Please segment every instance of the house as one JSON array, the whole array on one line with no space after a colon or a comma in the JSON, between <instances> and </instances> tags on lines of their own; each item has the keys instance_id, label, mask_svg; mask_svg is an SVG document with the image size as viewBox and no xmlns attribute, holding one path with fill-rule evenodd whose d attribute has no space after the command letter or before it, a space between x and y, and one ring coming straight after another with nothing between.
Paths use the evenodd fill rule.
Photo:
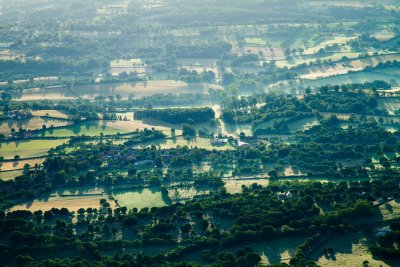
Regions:
<instances>
[{"instance_id":1,"label":"house","mask_svg":"<svg viewBox=\"0 0 400 267\"><path fill-rule=\"evenodd\" d=\"M249 147L250 145L251 144L242 141L238 141L238 147Z\"/></svg>"},{"instance_id":2,"label":"house","mask_svg":"<svg viewBox=\"0 0 400 267\"><path fill-rule=\"evenodd\" d=\"M211 140L211 144L214 146L224 145L228 143L228 139L224 138L225 139L220 139L216 138L216 139Z\"/></svg>"}]
</instances>

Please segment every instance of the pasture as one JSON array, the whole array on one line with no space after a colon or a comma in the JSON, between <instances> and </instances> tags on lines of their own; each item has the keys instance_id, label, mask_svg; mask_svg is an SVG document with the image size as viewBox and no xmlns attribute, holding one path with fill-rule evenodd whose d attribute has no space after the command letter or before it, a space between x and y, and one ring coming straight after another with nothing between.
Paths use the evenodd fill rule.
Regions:
<instances>
[{"instance_id":1,"label":"pasture","mask_svg":"<svg viewBox=\"0 0 400 267\"><path fill-rule=\"evenodd\" d=\"M383 204L379 205L379 210L381 217L382 215L383 220L389 220L396 219L400 218L400 203L398 199L396 199Z\"/></svg>"},{"instance_id":2,"label":"pasture","mask_svg":"<svg viewBox=\"0 0 400 267\"><path fill-rule=\"evenodd\" d=\"M55 208L61 209L62 208L66 208L70 211L74 211L76 212L81 208L100 208L100 200L104 197L100 195L90 195L84 196L86 195L81 196L77 195L78 196L51 196L47 198L37 199L32 201L17 205L11 208L10 211L19 210L24 210L35 211L39 210L46 211ZM116 208L114 201L108 201L112 209Z\"/></svg>"},{"instance_id":3,"label":"pasture","mask_svg":"<svg viewBox=\"0 0 400 267\"><path fill-rule=\"evenodd\" d=\"M227 192L231 194L241 193L242 191L242 186L250 187L251 185L256 183L257 184L265 187L269 185L269 180L267 179L233 179L227 178L223 180L225 184L224 186Z\"/></svg>"},{"instance_id":4,"label":"pasture","mask_svg":"<svg viewBox=\"0 0 400 267\"><path fill-rule=\"evenodd\" d=\"M252 247L255 252L259 253L261 260L260 265L263 266L274 264L278 264L282 262L289 263L290 259L294 257L298 246L299 246L306 240L307 236L290 236L285 238L275 239L271 239L266 241L254 242L246 242L239 246L235 246L228 250L234 253L239 249L243 249L247 246Z\"/></svg>"},{"instance_id":5,"label":"pasture","mask_svg":"<svg viewBox=\"0 0 400 267\"><path fill-rule=\"evenodd\" d=\"M18 176L19 176L23 174L23 171L19 170L17 171L10 171L0 172L0 180L6 181L9 180L13 180Z\"/></svg>"},{"instance_id":6,"label":"pasture","mask_svg":"<svg viewBox=\"0 0 400 267\"><path fill-rule=\"evenodd\" d=\"M118 205L127 207L129 209L136 208L139 210L143 208L161 207L169 204L163 198L161 193L159 189L151 188L142 188L140 189L114 189L112 192L112 196L115 200Z\"/></svg>"},{"instance_id":7,"label":"pasture","mask_svg":"<svg viewBox=\"0 0 400 267\"><path fill-rule=\"evenodd\" d=\"M54 148L67 142L69 140L65 139L47 140L41 139L39 140L28 140L12 142L0 143L0 156L2 156L6 159L12 159L15 155L19 155L21 158L36 157L46 156L49 149Z\"/></svg>"},{"instance_id":8,"label":"pasture","mask_svg":"<svg viewBox=\"0 0 400 267\"><path fill-rule=\"evenodd\" d=\"M349 234L345 236L333 236L313 253L311 255L311 259L316 261L316 263L320 266L334 267L339 266L357 267L362 266L364 261L368 261L370 266L383 266L394 266L382 261L373 258L371 254L368 250L368 243L369 241L362 237L362 234L356 233L354 234ZM324 248L332 248L334 253L331 255L324 255L322 251Z\"/></svg>"},{"instance_id":9,"label":"pasture","mask_svg":"<svg viewBox=\"0 0 400 267\"><path fill-rule=\"evenodd\" d=\"M196 188L192 187L182 187L178 185L178 186L175 187L168 190L168 195L170 199L174 202L183 202L181 201L189 200L196 196L209 194L211 192L208 190L197 190Z\"/></svg>"},{"instance_id":10,"label":"pasture","mask_svg":"<svg viewBox=\"0 0 400 267\"><path fill-rule=\"evenodd\" d=\"M36 164L41 165L45 160L45 158L36 158L38 159L19 160L14 161L0 162L0 170L3 171L7 171L18 170L23 169L26 164L28 164L32 167L34 167Z\"/></svg>"},{"instance_id":11,"label":"pasture","mask_svg":"<svg viewBox=\"0 0 400 267\"><path fill-rule=\"evenodd\" d=\"M179 146L183 147L184 146L201 148L209 150L230 150L234 148L232 146L228 144L219 146L215 146L211 144L211 140L207 138L195 137L197 138L191 139L186 139L182 137L177 137L176 139L156 140L150 142L146 142L136 145L137 148L145 148L153 145L161 148L162 149L166 149L175 148Z\"/></svg>"},{"instance_id":12,"label":"pasture","mask_svg":"<svg viewBox=\"0 0 400 267\"><path fill-rule=\"evenodd\" d=\"M63 119L68 119L68 114L62 111L54 110L32 110L31 113L33 116L42 117L47 117Z\"/></svg>"},{"instance_id":13,"label":"pasture","mask_svg":"<svg viewBox=\"0 0 400 267\"><path fill-rule=\"evenodd\" d=\"M56 129L49 129L44 132L42 136L47 137L70 137L83 135L90 136L110 135L124 134L126 133L133 132L136 128L132 125L126 122L121 121L111 122L101 121L103 122L85 122L62 128Z\"/></svg>"},{"instance_id":14,"label":"pasture","mask_svg":"<svg viewBox=\"0 0 400 267\"><path fill-rule=\"evenodd\" d=\"M388 111L389 115L395 115L395 111L400 110L400 99L398 98L382 98L378 99L378 107L382 109L386 109Z\"/></svg>"},{"instance_id":15,"label":"pasture","mask_svg":"<svg viewBox=\"0 0 400 267\"><path fill-rule=\"evenodd\" d=\"M41 130L44 124L47 128L54 127L58 127L67 126L72 124L72 122L68 121L53 119L34 117L26 120L15 120L9 119L0 121L0 134L10 135L12 127L15 131L18 131L20 127L21 128L25 130Z\"/></svg>"},{"instance_id":16,"label":"pasture","mask_svg":"<svg viewBox=\"0 0 400 267\"><path fill-rule=\"evenodd\" d=\"M81 98L86 99L93 99L98 96L106 97L119 95L126 100L129 96L140 97L151 96L155 94L167 94L171 93L175 94L194 93L192 94L201 93L206 94L210 88L221 90L222 86L211 84L188 84L182 81L166 80L149 80L151 81L138 82L112 83L100 84L78 85L68 89L64 87L50 88L47 89L41 88L28 89L24 90L24 94L14 94L13 97L15 101L24 101L55 100L61 101Z\"/></svg>"}]
</instances>

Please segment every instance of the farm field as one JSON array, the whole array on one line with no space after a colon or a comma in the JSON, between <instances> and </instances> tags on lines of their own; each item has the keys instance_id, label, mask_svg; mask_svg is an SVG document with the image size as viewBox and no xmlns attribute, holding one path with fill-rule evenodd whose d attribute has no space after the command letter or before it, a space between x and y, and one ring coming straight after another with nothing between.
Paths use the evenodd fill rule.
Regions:
<instances>
[{"instance_id":1,"label":"farm field","mask_svg":"<svg viewBox=\"0 0 400 267\"><path fill-rule=\"evenodd\" d=\"M315 118L305 118L294 122L288 123L288 126L289 128L292 132L303 131L307 130L317 125L319 125L319 121Z\"/></svg>"},{"instance_id":2,"label":"farm field","mask_svg":"<svg viewBox=\"0 0 400 267\"><path fill-rule=\"evenodd\" d=\"M340 85L347 84L372 82L378 80L385 81L389 83L393 81L400 83L400 77L393 75L381 73L362 71L359 72L351 73L313 80L306 80L304 79L291 81L290 84L286 82L282 82L278 84L274 84L267 87L265 91L272 92L284 92L289 93L293 90L292 86L297 86L301 88L305 88L309 87L313 89L326 85Z\"/></svg>"},{"instance_id":3,"label":"farm field","mask_svg":"<svg viewBox=\"0 0 400 267\"><path fill-rule=\"evenodd\" d=\"M389 266L396 266L373 258L371 254L368 250L368 240L364 239L361 234L349 234L345 236L333 236L325 243L313 253L312 252L311 258L316 261L317 265L330 267L331 266L342 266L357 267L362 266L364 261L368 261L370 266L378 267L380 266L384 267ZM333 248L334 254L333 256L324 256L322 252L322 248Z\"/></svg>"},{"instance_id":4,"label":"farm field","mask_svg":"<svg viewBox=\"0 0 400 267\"><path fill-rule=\"evenodd\" d=\"M241 193L242 191L242 186L250 187L251 185L256 183L257 184L265 187L269 185L269 180L267 179L236 179L226 178L228 179L224 179L225 186L224 184L224 186L227 192L228 193L232 194Z\"/></svg>"},{"instance_id":5,"label":"farm field","mask_svg":"<svg viewBox=\"0 0 400 267\"><path fill-rule=\"evenodd\" d=\"M161 207L169 204L163 198L160 189L145 188L143 189L114 189L112 192L112 196L115 200L118 205L127 207L129 209L136 208L139 210L143 208Z\"/></svg>"},{"instance_id":6,"label":"farm field","mask_svg":"<svg viewBox=\"0 0 400 267\"><path fill-rule=\"evenodd\" d=\"M400 99L396 98L383 98L378 100L378 104L379 108L385 109L388 111L389 115L395 115L395 111L398 110L400 110Z\"/></svg>"},{"instance_id":7,"label":"farm field","mask_svg":"<svg viewBox=\"0 0 400 267\"><path fill-rule=\"evenodd\" d=\"M251 267L266 266L377 267L400 266L400 0L237 0L233 1L135 0L94 1L0 0L0 63L0 234L0 266L11 266L214 266Z\"/></svg>"},{"instance_id":8,"label":"farm field","mask_svg":"<svg viewBox=\"0 0 400 267\"><path fill-rule=\"evenodd\" d=\"M62 119L66 119L70 116L69 115L62 111L54 110L31 110L31 114L34 116L41 117L45 116L46 117L58 118Z\"/></svg>"},{"instance_id":9,"label":"farm field","mask_svg":"<svg viewBox=\"0 0 400 267\"><path fill-rule=\"evenodd\" d=\"M361 53L353 52L339 52L341 53L336 53L325 55L313 55L295 56L289 59L282 60L278 60L276 63L277 66L282 67L288 67L288 68L300 65L306 63L308 64L312 62L317 62L317 60L324 61L338 61L342 59L344 57L346 57L350 59L354 59L358 57Z\"/></svg>"},{"instance_id":10,"label":"farm field","mask_svg":"<svg viewBox=\"0 0 400 267\"><path fill-rule=\"evenodd\" d=\"M135 97L150 96L154 94L165 94L172 93L176 94L183 93L206 93L208 89L207 84L188 84L184 82L179 81L165 80L159 80L157 81L151 81L140 83L132 83L112 84L108 85L106 84L91 86L81 86L73 88L73 92L78 92L79 95L84 98L92 98L99 95L107 97L110 96L114 96L118 94L126 98L130 95L134 95Z\"/></svg>"},{"instance_id":11,"label":"farm field","mask_svg":"<svg viewBox=\"0 0 400 267\"><path fill-rule=\"evenodd\" d=\"M10 171L0 172L0 180L6 181L10 180L14 180L17 177L23 174L23 171L17 170L19 171Z\"/></svg>"},{"instance_id":12,"label":"farm field","mask_svg":"<svg viewBox=\"0 0 400 267\"><path fill-rule=\"evenodd\" d=\"M100 208L100 201L103 197L101 195L95 196L70 196L66 197L56 196L52 196L48 198L42 199L37 199L27 203L20 204L15 206L10 209L11 211L16 210L24 210L35 211L40 210L45 211L49 210L53 208L66 208L70 211L74 211L76 212L81 208ZM110 205L112 209L116 208L114 201L109 201Z\"/></svg>"},{"instance_id":13,"label":"farm field","mask_svg":"<svg viewBox=\"0 0 400 267\"><path fill-rule=\"evenodd\" d=\"M382 216L383 220L387 220L396 219L400 218L400 203L398 199L396 199L383 204L379 205L379 210Z\"/></svg>"},{"instance_id":14,"label":"farm field","mask_svg":"<svg viewBox=\"0 0 400 267\"><path fill-rule=\"evenodd\" d=\"M80 98L89 99L93 99L98 96L102 96L106 97L119 95L126 100L131 95L138 97L150 96L156 94L165 94L172 93L176 94L183 93L207 93L209 88L218 89L222 89L222 86L211 84L188 84L182 81L164 80L154 80L156 81L151 81L136 83L119 83L101 84L79 85L68 89L64 87L49 89L41 89L37 88L24 90L24 94L20 95L14 95L15 101L30 101L47 99L48 100L68 100Z\"/></svg>"},{"instance_id":15,"label":"farm field","mask_svg":"<svg viewBox=\"0 0 400 267\"><path fill-rule=\"evenodd\" d=\"M42 139L38 140L28 140L13 142L0 143L0 156L2 156L6 159L10 159L14 158L14 156L18 155L22 158L37 157L45 156L50 148L54 148L67 142L67 139L63 139L49 140Z\"/></svg>"},{"instance_id":16,"label":"farm field","mask_svg":"<svg viewBox=\"0 0 400 267\"><path fill-rule=\"evenodd\" d=\"M70 126L58 129L50 129L45 131L42 136L47 137L70 137L82 135L91 136L100 136L101 134L106 135L112 135L123 134L135 131L136 129L133 124L130 124L126 122L119 122L121 121L113 122L103 121L101 122L86 122L80 123Z\"/></svg>"},{"instance_id":17,"label":"farm field","mask_svg":"<svg viewBox=\"0 0 400 267\"><path fill-rule=\"evenodd\" d=\"M142 76L146 74L149 70L149 68L139 59L132 59L126 60L121 59L117 60L114 60L110 62L110 69L109 71L112 76L117 76L123 72L130 73L136 72L139 76Z\"/></svg>"},{"instance_id":18,"label":"farm field","mask_svg":"<svg viewBox=\"0 0 400 267\"><path fill-rule=\"evenodd\" d=\"M48 128L52 126L54 127L58 127L67 126L72 124L72 122L60 120L43 118L35 117L34 117L27 120L19 120L21 121L9 119L5 120L0 120L0 134L10 135L12 127L15 131L18 131L20 127L21 128L25 130L38 130L42 129L43 124L44 125Z\"/></svg>"},{"instance_id":19,"label":"farm field","mask_svg":"<svg viewBox=\"0 0 400 267\"><path fill-rule=\"evenodd\" d=\"M3 171L7 171L23 169L25 165L25 164L29 164L32 168L33 166L34 168L35 164L41 165L45 160L45 158L37 158L39 159L34 159L22 160L14 161L0 162L0 170Z\"/></svg>"},{"instance_id":20,"label":"farm field","mask_svg":"<svg viewBox=\"0 0 400 267\"><path fill-rule=\"evenodd\" d=\"M283 262L288 263L293 256L295 255L297 247L303 243L307 238L306 236L291 236L280 239L272 239L267 241L250 243L246 242L240 246L235 246L229 250L233 253L239 249L243 249L247 246L252 246L253 250L259 253L261 257L261 265L277 264Z\"/></svg>"},{"instance_id":21,"label":"farm field","mask_svg":"<svg viewBox=\"0 0 400 267\"><path fill-rule=\"evenodd\" d=\"M193 139L188 140L181 137L177 137L175 140L171 139L163 140L157 140L149 142L145 142L135 146L138 148L144 148L152 145L161 147L163 149L175 148L178 146L182 146L195 147L202 148L210 150L229 150L234 148L230 145L228 144L221 146L213 146L210 139L197 137Z\"/></svg>"},{"instance_id":22,"label":"farm field","mask_svg":"<svg viewBox=\"0 0 400 267\"><path fill-rule=\"evenodd\" d=\"M329 39L322 42L312 47L306 48L304 51L304 55L311 55L317 53L320 49L324 49L328 46L336 44L341 45L342 45L351 40L353 40L357 38L354 36L337 36L332 39Z\"/></svg>"},{"instance_id":23,"label":"farm field","mask_svg":"<svg viewBox=\"0 0 400 267\"><path fill-rule=\"evenodd\" d=\"M203 195L208 195L210 192L210 190L198 190L193 187L183 187L177 186L174 188L172 188L168 190L168 197L174 202L185 202L185 200L189 200L196 196Z\"/></svg>"}]
</instances>

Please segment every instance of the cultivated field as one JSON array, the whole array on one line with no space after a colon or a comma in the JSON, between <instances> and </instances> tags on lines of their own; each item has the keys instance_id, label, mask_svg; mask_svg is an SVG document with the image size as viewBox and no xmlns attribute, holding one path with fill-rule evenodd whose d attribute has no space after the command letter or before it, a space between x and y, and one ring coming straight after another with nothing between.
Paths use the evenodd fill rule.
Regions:
<instances>
[{"instance_id":1,"label":"cultivated field","mask_svg":"<svg viewBox=\"0 0 400 267\"><path fill-rule=\"evenodd\" d=\"M14 171L0 172L0 179L5 181L9 180L13 180L14 179L18 176L22 175L23 173L24 172L17 170L19 171Z\"/></svg>"},{"instance_id":2,"label":"cultivated field","mask_svg":"<svg viewBox=\"0 0 400 267\"><path fill-rule=\"evenodd\" d=\"M143 208L160 207L165 206L168 204L163 200L161 192L157 189L152 189L147 188L143 189L131 189L133 190L125 189L119 189L113 190L112 195L118 205L127 207L129 209L136 208L139 210Z\"/></svg>"},{"instance_id":3,"label":"cultivated field","mask_svg":"<svg viewBox=\"0 0 400 267\"><path fill-rule=\"evenodd\" d=\"M102 96L106 97L120 95L121 97L126 99L130 96L140 97L149 96L156 94L167 94L171 93L175 94L186 93L207 93L210 88L222 90L221 86L213 84L188 84L182 81L166 80L154 80L150 81L133 83L119 83L99 84L81 85L75 86L69 89L64 87L52 88L45 89L41 88L29 89L24 90L24 94L13 96L16 101L23 101L52 100L68 100L80 98L89 99L93 99L98 96Z\"/></svg>"},{"instance_id":4,"label":"cultivated field","mask_svg":"<svg viewBox=\"0 0 400 267\"><path fill-rule=\"evenodd\" d=\"M83 135L90 136L100 136L100 134L107 135L114 135L127 133L135 131L134 125L131 125L126 122L119 122L121 121L113 122L104 121L102 122L86 122L77 124L63 128L57 129L51 129L47 130L44 134L45 137L70 137Z\"/></svg>"},{"instance_id":5,"label":"cultivated field","mask_svg":"<svg viewBox=\"0 0 400 267\"><path fill-rule=\"evenodd\" d=\"M383 218L383 220L387 220L396 219L400 218L400 204L399 200L393 200L379 206L379 210Z\"/></svg>"},{"instance_id":6,"label":"cultivated field","mask_svg":"<svg viewBox=\"0 0 400 267\"><path fill-rule=\"evenodd\" d=\"M231 179L227 178L229 179L224 179L225 187L226 191L231 194L241 193L242 191L242 187L243 185L248 187L255 183L257 184L265 187L268 186L269 182L269 180L267 179L238 179L240 180L235 179Z\"/></svg>"},{"instance_id":7,"label":"cultivated field","mask_svg":"<svg viewBox=\"0 0 400 267\"><path fill-rule=\"evenodd\" d=\"M69 117L65 112L56 110L32 110L31 113L34 116L39 116L37 117L43 116L55 118L66 119Z\"/></svg>"},{"instance_id":8,"label":"cultivated field","mask_svg":"<svg viewBox=\"0 0 400 267\"><path fill-rule=\"evenodd\" d=\"M16 210L26 210L35 211L39 210L46 211L55 208L61 209L62 208L66 208L70 211L77 211L81 208L100 208L100 199L104 198L100 194L99 196L72 196L64 197L58 196L50 197L46 199L38 199L31 202L18 205L15 206L10 209L11 211ZM112 209L116 208L114 201L108 201Z\"/></svg>"},{"instance_id":9,"label":"cultivated field","mask_svg":"<svg viewBox=\"0 0 400 267\"><path fill-rule=\"evenodd\" d=\"M185 139L181 137L177 137L175 140L171 139L163 140L157 140L149 142L142 143L136 146L136 147L140 148L144 148L152 145L161 147L163 149L175 148L179 146L183 146L194 147L203 148L209 150L229 150L234 148L232 146L228 144L220 146L213 146L210 139L197 137L198 138L192 139Z\"/></svg>"},{"instance_id":10,"label":"cultivated field","mask_svg":"<svg viewBox=\"0 0 400 267\"><path fill-rule=\"evenodd\" d=\"M311 259L316 260L318 265L330 267L343 266L356 267L363 266L363 261L368 261L370 267L389 266L394 266L373 258L371 254L368 250L368 241L363 238L361 234L348 234L350 235L336 237L332 237L312 254ZM334 254L333 256L327 256L323 255L322 250L324 248L333 248Z\"/></svg>"},{"instance_id":11,"label":"cultivated field","mask_svg":"<svg viewBox=\"0 0 400 267\"><path fill-rule=\"evenodd\" d=\"M0 121L0 134L10 135L12 127L15 131L18 131L20 127L24 129L25 130L37 130L42 129L43 124L44 125L48 128L52 126L54 127L58 127L70 125L72 124L72 122L60 120L35 117L30 119L18 121L19 120L4 120Z\"/></svg>"},{"instance_id":12,"label":"cultivated field","mask_svg":"<svg viewBox=\"0 0 400 267\"><path fill-rule=\"evenodd\" d=\"M49 149L54 148L67 142L67 139L58 139L56 140L36 140L22 141L2 143L0 145L0 156L2 156L6 159L12 159L15 155L19 155L22 158L34 157L38 157L46 155Z\"/></svg>"},{"instance_id":13,"label":"cultivated field","mask_svg":"<svg viewBox=\"0 0 400 267\"><path fill-rule=\"evenodd\" d=\"M34 168L35 164L41 165L45 160L45 158L39 158L37 159L33 159L23 160L4 162L0 162L0 170L3 171L7 171L23 169L25 165L25 164L29 164L32 168L33 166Z\"/></svg>"},{"instance_id":14,"label":"cultivated field","mask_svg":"<svg viewBox=\"0 0 400 267\"><path fill-rule=\"evenodd\" d=\"M378 104L379 108L386 109L390 115L394 115L396 110L400 110L400 99L396 98L380 98L382 99L378 99Z\"/></svg>"}]
</instances>

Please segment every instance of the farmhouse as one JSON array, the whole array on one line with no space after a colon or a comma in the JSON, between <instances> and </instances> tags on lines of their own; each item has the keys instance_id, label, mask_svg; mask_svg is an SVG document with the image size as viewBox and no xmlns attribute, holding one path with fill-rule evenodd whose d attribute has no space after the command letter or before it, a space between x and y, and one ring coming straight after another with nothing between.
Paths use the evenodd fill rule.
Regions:
<instances>
[{"instance_id":1,"label":"farmhouse","mask_svg":"<svg viewBox=\"0 0 400 267\"><path fill-rule=\"evenodd\" d=\"M222 139L217 139L211 140L211 144L215 146L222 145L224 145L228 143L228 139L226 138Z\"/></svg>"}]
</instances>

